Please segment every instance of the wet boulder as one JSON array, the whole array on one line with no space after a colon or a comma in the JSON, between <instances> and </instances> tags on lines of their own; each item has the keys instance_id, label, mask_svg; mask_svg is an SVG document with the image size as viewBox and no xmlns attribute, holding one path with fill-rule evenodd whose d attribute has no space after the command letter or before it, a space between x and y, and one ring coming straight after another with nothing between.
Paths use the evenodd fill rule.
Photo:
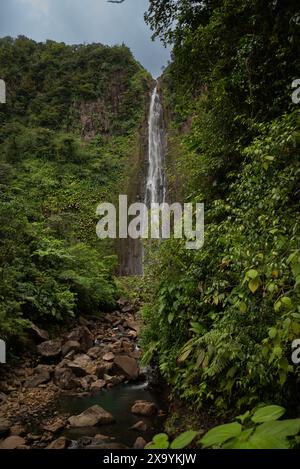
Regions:
<instances>
[{"instance_id":1,"label":"wet boulder","mask_svg":"<svg viewBox=\"0 0 300 469\"><path fill-rule=\"evenodd\" d=\"M113 423L115 420L111 414L101 407L97 405L94 405L83 412L77 416L73 416L69 418L69 422L71 427L79 428L80 427L91 427L99 425Z\"/></svg>"}]
</instances>

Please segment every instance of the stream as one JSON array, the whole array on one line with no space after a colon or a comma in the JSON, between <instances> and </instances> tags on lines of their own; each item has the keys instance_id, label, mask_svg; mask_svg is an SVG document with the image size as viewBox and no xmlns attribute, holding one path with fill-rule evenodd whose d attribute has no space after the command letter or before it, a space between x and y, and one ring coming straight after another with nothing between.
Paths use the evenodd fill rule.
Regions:
<instances>
[{"instance_id":1,"label":"stream","mask_svg":"<svg viewBox=\"0 0 300 469\"><path fill-rule=\"evenodd\" d=\"M101 427L79 428L66 429L64 433L66 437L74 442L78 441L81 437L93 437L99 433L114 438L119 443L132 447L137 437L141 436L147 441L151 441L152 437L162 429L163 423L163 418L158 416L150 417L145 417L137 416L131 413L131 408L135 401L140 400L150 401L156 404L159 409L163 409L163 403L160 395L154 391L149 389L147 383L131 384L118 386L110 390L104 390L93 396L81 397L65 397L61 399L58 410L63 413L67 413L72 415L81 413L86 409L94 405L99 405L112 414L117 422L106 425L101 425ZM143 432L130 429L133 425L141 421L145 422L148 428L147 431Z\"/></svg>"}]
</instances>

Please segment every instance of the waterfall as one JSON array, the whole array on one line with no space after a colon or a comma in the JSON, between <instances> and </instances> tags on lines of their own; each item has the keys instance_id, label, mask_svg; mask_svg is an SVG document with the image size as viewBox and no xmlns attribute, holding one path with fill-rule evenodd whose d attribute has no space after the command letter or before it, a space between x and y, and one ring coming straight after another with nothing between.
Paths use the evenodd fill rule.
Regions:
<instances>
[{"instance_id":1,"label":"waterfall","mask_svg":"<svg viewBox=\"0 0 300 469\"><path fill-rule=\"evenodd\" d=\"M145 203L150 208L152 203L160 203L165 202L166 194L166 189L164 169L165 143L165 132L163 122L163 111L157 86L153 89L151 100L148 125L149 125L148 136L148 170L145 193Z\"/></svg>"},{"instance_id":2,"label":"waterfall","mask_svg":"<svg viewBox=\"0 0 300 469\"><path fill-rule=\"evenodd\" d=\"M141 180L139 195L144 198L144 202L150 209L152 203L161 203L165 202L166 196L166 188L164 167L165 149L165 129L163 117L163 111L158 90L156 85L153 91L151 98L148 122L148 162L146 176L146 180ZM144 251L142 243L140 239L128 239L119 239L119 257L120 263L119 270L119 274L126 276L137 275L141 276L144 272ZM153 216L154 223L159 225L159 217ZM147 157L144 152L143 158Z\"/></svg>"}]
</instances>

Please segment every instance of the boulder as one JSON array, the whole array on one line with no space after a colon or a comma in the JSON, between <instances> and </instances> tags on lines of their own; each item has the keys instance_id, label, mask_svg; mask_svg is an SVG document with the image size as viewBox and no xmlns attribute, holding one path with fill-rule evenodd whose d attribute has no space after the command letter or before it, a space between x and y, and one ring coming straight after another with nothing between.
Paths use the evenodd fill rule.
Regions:
<instances>
[{"instance_id":1,"label":"boulder","mask_svg":"<svg viewBox=\"0 0 300 469\"><path fill-rule=\"evenodd\" d=\"M80 343L81 349L84 352L88 351L89 349L93 347L94 343L93 335L91 333L89 329L85 326L79 326L70 333L67 337L69 341L75 341Z\"/></svg>"},{"instance_id":2,"label":"boulder","mask_svg":"<svg viewBox=\"0 0 300 469\"><path fill-rule=\"evenodd\" d=\"M155 415L158 411L157 407L156 406L153 402L144 401L142 400L138 400L140 401L136 401L134 405L132 406L131 411L133 414L145 416L151 416Z\"/></svg>"},{"instance_id":3,"label":"boulder","mask_svg":"<svg viewBox=\"0 0 300 469\"><path fill-rule=\"evenodd\" d=\"M34 370L34 371L33 375L28 378L25 385L26 388L34 388L42 384L44 384L50 381L51 377L50 373L51 369L49 366L45 365L38 365Z\"/></svg>"},{"instance_id":4,"label":"boulder","mask_svg":"<svg viewBox=\"0 0 300 469\"><path fill-rule=\"evenodd\" d=\"M43 426L43 430L44 430L51 433L56 433L62 430L65 426L65 421L59 418L57 418L55 419Z\"/></svg>"},{"instance_id":5,"label":"boulder","mask_svg":"<svg viewBox=\"0 0 300 469\"><path fill-rule=\"evenodd\" d=\"M62 347L62 355L65 356L70 352L72 351L79 352L81 348L81 346L79 342L74 340L68 340Z\"/></svg>"},{"instance_id":6,"label":"boulder","mask_svg":"<svg viewBox=\"0 0 300 469\"><path fill-rule=\"evenodd\" d=\"M25 439L19 436L11 436L7 438L0 443L0 450L4 450L5 449L10 450L14 450L18 448L20 446L25 445L26 442Z\"/></svg>"},{"instance_id":7,"label":"boulder","mask_svg":"<svg viewBox=\"0 0 300 469\"><path fill-rule=\"evenodd\" d=\"M139 375L139 368L137 360L127 355L119 355L115 357L114 362L115 366L130 379L137 379Z\"/></svg>"},{"instance_id":8,"label":"boulder","mask_svg":"<svg viewBox=\"0 0 300 469\"><path fill-rule=\"evenodd\" d=\"M70 368L65 368L58 366L57 366L55 370L54 377L54 381L56 385L65 390L70 390L78 387L80 383L78 381Z\"/></svg>"},{"instance_id":9,"label":"boulder","mask_svg":"<svg viewBox=\"0 0 300 469\"><path fill-rule=\"evenodd\" d=\"M144 449L147 444L147 443L142 437L138 437L135 442L133 446L133 449Z\"/></svg>"},{"instance_id":10,"label":"boulder","mask_svg":"<svg viewBox=\"0 0 300 469\"><path fill-rule=\"evenodd\" d=\"M40 355L41 355L45 358L54 358L58 357L61 353L62 350L61 345L61 341L59 340L51 340L42 343L38 345L37 349Z\"/></svg>"},{"instance_id":11,"label":"boulder","mask_svg":"<svg viewBox=\"0 0 300 469\"><path fill-rule=\"evenodd\" d=\"M92 348L88 350L87 355L93 359L97 359L101 357L103 353L103 351L101 347L92 347Z\"/></svg>"},{"instance_id":12,"label":"boulder","mask_svg":"<svg viewBox=\"0 0 300 469\"><path fill-rule=\"evenodd\" d=\"M0 393L0 402L2 403L6 401L8 397L5 393L1 392Z\"/></svg>"},{"instance_id":13,"label":"boulder","mask_svg":"<svg viewBox=\"0 0 300 469\"><path fill-rule=\"evenodd\" d=\"M103 389L106 385L106 381L101 379L98 380L91 384L90 389L93 392L98 392Z\"/></svg>"},{"instance_id":14,"label":"boulder","mask_svg":"<svg viewBox=\"0 0 300 469\"><path fill-rule=\"evenodd\" d=\"M110 371L111 371L113 367L113 363L106 363L101 365L96 368L96 374L98 378L102 379L105 375L106 374Z\"/></svg>"},{"instance_id":15,"label":"boulder","mask_svg":"<svg viewBox=\"0 0 300 469\"><path fill-rule=\"evenodd\" d=\"M11 424L8 420L4 418L0 418L0 438L6 437L9 433L10 431Z\"/></svg>"},{"instance_id":16,"label":"boulder","mask_svg":"<svg viewBox=\"0 0 300 469\"><path fill-rule=\"evenodd\" d=\"M82 377L92 374L92 375L96 373L97 366L96 366L88 355L83 354L76 357L72 362L67 365L73 372L75 376Z\"/></svg>"},{"instance_id":17,"label":"boulder","mask_svg":"<svg viewBox=\"0 0 300 469\"><path fill-rule=\"evenodd\" d=\"M146 423L142 421L137 422L135 425L134 424L131 428L130 426L130 430L138 431L142 432L146 432L148 429L148 427Z\"/></svg>"},{"instance_id":18,"label":"boulder","mask_svg":"<svg viewBox=\"0 0 300 469\"><path fill-rule=\"evenodd\" d=\"M69 422L71 426L76 428L83 427L92 427L98 425L113 423L114 422L114 418L111 414L106 411L101 407L97 405L94 405L86 410L82 413L76 416L69 417Z\"/></svg>"},{"instance_id":19,"label":"boulder","mask_svg":"<svg viewBox=\"0 0 300 469\"><path fill-rule=\"evenodd\" d=\"M114 360L115 358L115 354L111 352L108 353L107 353L103 356L103 360L107 362L110 362Z\"/></svg>"},{"instance_id":20,"label":"boulder","mask_svg":"<svg viewBox=\"0 0 300 469\"><path fill-rule=\"evenodd\" d=\"M42 329L41 329L33 323L31 323L28 329L33 338L35 342L39 343L50 340L49 339L49 335L48 332Z\"/></svg>"},{"instance_id":21,"label":"boulder","mask_svg":"<svg viewBox=\"0 0 300 469\"><path fill-rule=\"evenodd\" d=\"M67 448L69 443L66 437L60 437L49 444L46 448L47 449L58 450L62 450Z\"/></svg>"}]
</instances>

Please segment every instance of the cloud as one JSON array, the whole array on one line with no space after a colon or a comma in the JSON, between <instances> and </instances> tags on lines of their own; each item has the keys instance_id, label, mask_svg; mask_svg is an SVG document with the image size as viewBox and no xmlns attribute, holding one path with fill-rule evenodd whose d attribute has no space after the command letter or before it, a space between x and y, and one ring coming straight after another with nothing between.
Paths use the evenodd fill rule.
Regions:
<instances>
[{"instance_id":1,"label":"cloud","mask_svg":"<svg viewBox=\"0 0 300 469\"><path fill-rule=\"evenodd\" d=\"M169 58L169 53L159 41L152 43L151 38L151 33L143 18L144 14L148 7L148 0L127 0L121 4L112 4L104 0L0 0L0 31L2 36L6 35L15 36L22 34L38 41L49 39L65 42L69 44L94 42L98 42L110 45L124 43L129 46L135 56L155 77L161 73L161 67L166 64Z\"/></svg>"}]
</instances>

